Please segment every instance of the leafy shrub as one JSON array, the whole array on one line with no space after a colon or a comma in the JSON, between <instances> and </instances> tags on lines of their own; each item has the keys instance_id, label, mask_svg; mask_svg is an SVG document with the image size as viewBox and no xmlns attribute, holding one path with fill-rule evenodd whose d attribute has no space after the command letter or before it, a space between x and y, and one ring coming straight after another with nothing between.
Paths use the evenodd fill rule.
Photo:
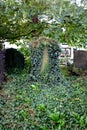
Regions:
<instances>
[{"instance_id":1,"label":"leafy shrub","mask_svg":"<svg viewBox=\"0 0 87 130\"><path fill-rule=\"evenodd\" d=\"M24 55L20 52L13 48L8 48L10 49L6 49L5 58L6 67L6 71L11 73L15 71L17 68L20 72L20 70L24 69L25 62L24 57Z\"/></svg>"},{"instance_id":2,"label":"leafy shrub","mask_svg":"<svg viewBox=\"0 0 87 130\"><path fill-rule=\"evenodd\" d=\"M23 54L25 58L25 70L29 73L31 69L31 61L30 52L30 48L29 48L25 46L22 47L18 50L21 51Z\"/></svg>"}]
</instances>

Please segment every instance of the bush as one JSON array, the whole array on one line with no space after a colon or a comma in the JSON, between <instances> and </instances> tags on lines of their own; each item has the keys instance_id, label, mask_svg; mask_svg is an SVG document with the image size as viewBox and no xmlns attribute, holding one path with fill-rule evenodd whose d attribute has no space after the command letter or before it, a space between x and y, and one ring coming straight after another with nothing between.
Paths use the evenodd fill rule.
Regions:
<instances>
[{"instance_id":1,"label":"bush","mask_svg":"<svg viewBox=\"0 0 87 130\"><path fill-rule=\"evenodd\" d=\"M23 54L25 58L25 70L29 73L31 69L31 62L30 51L31 50L27 47L24 46L20 48L19 51L21 51Z\"/></svg>"}]
</instances>

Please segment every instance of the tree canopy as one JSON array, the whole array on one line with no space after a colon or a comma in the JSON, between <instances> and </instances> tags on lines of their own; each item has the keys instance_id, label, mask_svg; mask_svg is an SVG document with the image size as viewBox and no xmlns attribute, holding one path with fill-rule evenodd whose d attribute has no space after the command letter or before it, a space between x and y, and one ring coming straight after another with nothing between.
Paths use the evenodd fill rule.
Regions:
<instances>
[{"instance_id":1,"label":"tree canopy","mask_svg":"<svg viewBox=\"0 0 87 130\"><path fill-rule=\"evenodd\" d=\"M3 40L16 42L17 40L24 39L29 39L29 40L34 37L45 36L50 37L57 40L58 41L63 43L67 43L71 45L82 46L86 46L87 42L87 4L86 0L82 1L82 4L79 6L76 2L76 0L53 0L55 1L49 0L5 0L1 0L0 3L0 41L2 42Z\"/></svg>"}]
</instances>

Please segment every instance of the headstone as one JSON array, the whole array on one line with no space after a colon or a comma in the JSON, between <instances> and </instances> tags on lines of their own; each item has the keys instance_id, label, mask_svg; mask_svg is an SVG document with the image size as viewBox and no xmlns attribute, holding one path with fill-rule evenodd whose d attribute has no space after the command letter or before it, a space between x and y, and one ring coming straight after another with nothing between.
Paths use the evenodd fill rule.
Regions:
<instances>
[{"instance_id":1,"label":"headstone","mask_svg":"<svg viewBox=\"0 0 87 130\"><path fill-rule=\"evenodd\" d=\"M3 51L0 51L0 83L2 83L4 79L5 67L5 50L1 50Z\"/></svg>"},{"instance_id":2,"label":"headstone","mask_svg":"<svg viewBox=\"0 0 87 130\"><path fill-rule=\"evenodd\" d=\"M5 58L6 70L7 72L11 72L15 70L15 68L18 69L24 69L25 61L24 56L21 52L16 49L12 48L8 48L7 50L6 48Z\"/></svg>"},{"instance_id":3,"label":"headstone","mask_svg":"<svg viewBox=\"0 0 87 130\"><path fill-rule=\"evenodd\" d=\"M61 51L59 46L57 42L53 40L45 38L41 38L36 41L32 42L31 47L31 70L30 75L32 80L37 81L41 81L45 83L50 83L54 84L54 85L59 83L61 79L61 75L59 67L59 59L58 59L60 52Z\"/></svg>"},{"instance_id":4,"label":"headstone","mask_svg":"<svg viewBox=\"0 0 87 130\"><path fill-rule=\"evenodd\" d=\"M74 67L78 68L87 69L87 51L81 50L75 50L74 53Z\"/></svg>"}]
</instances>

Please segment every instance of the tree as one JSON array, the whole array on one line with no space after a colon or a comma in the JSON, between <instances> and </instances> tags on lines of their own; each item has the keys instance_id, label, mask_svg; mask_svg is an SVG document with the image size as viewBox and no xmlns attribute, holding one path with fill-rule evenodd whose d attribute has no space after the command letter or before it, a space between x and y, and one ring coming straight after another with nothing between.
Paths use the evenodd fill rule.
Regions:
<instances>
[{"instance_id":1,"label":"tree","mask_svg":"<svg viewBox=\"0 0 87 130\"><path fill-rule=\"evenodd\" d=\"M46 35L54 38L63 43L67 43L74 46L86 46L87 42L87 17L86 19L87 15L87 9L85 8L87 4L85 5L82 3L81 7L80 5L79 7L75 0L74 4L73 2L72 4L68 1L62 1L60 4L60 8L58 7L59 3L57 1L56 5L56 9L53 8L54 10L50 12L53 12L53 16L56 22L50 24L49 26L44 32ZM85 0L84 2L86 2Z\"/></svg>"},{"instance_id":2,"label":"tree","mask_svg":"<svg viewBox=\"0 0 87 130\"><path fill-rule=\"evenodd\" d=\"M71 0L56 0L52 1L48 0L30 0L32 1L24 0L19 0L21 1L15 0L1 0L0 3L0 19L1 17L0 24L0 40L14 41L12 42L14 42L21 39L31 39L31 38L40 36L44 35L55 39L61 42L67 43L73 45L80 46L84 45L85 46L87 42L87 35L86 37L87 31L87 4L86 0L82 1L82 5L80 6L77 5L76 0L71 4ZM55 22L48 23L46 19L43 23L40 18L44 14L48 17L48 21L51 20Z\"/></svg>"},{"instance_id":3,"label":"tree","mask_svg":"<svg viewBox=\"0 0 87 130\"><path fill-rule=\"evenodd\" d=\"M9 40L14 40L22 38L32 37L33 34L33 36L35 35L39 35L39 34L42 30L44 26L44 24L40 22L39 21L38 17L39 13L45 9L46 9L46 5L47 6L43 1L41 2L37 0L34 3L34 0L30 1L24 0L17 1L11 0L4 0L6 1L1 1L0 4L1 8L0 9L0 13L1 11L0 16L1 17L0 24L1 25L0 28L1 32L0 35L0 39Z\"/></svg>"}]
</instances>

